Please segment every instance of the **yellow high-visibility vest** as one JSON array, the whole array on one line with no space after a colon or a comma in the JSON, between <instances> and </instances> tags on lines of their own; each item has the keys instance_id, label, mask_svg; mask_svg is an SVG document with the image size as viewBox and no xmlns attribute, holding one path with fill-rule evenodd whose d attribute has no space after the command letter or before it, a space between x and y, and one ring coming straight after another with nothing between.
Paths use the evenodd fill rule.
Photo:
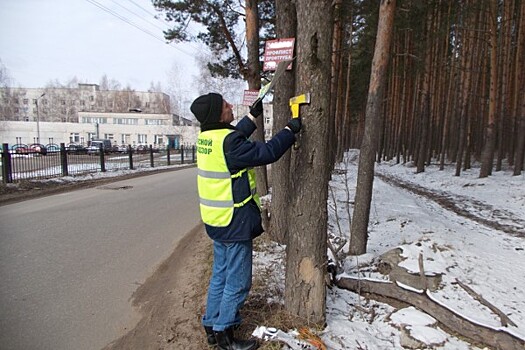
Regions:
<instances>
[{"instance_id":1,"label":"yellow high-visibility vest","mask_svg":"<svg viewBox=\"0 0 525 350\"><path fill-rule=\"evenodd\" d=\"M224 138L234 130L228 129L219 129L200 132L197 142L198 189L200 201L200 211L203 222L211 226L220 227L225 227L230 224L233 216L234 208L241 207L247 203L253 198L260 208L260 201L256 191L255 171L251 168L242 170L232 175L227 166L223 146ZM243 176L248 176L250 188L250 195L238 203L234 203L232 183L234 178L242 177Z\"/></svg>"}]
</instances>

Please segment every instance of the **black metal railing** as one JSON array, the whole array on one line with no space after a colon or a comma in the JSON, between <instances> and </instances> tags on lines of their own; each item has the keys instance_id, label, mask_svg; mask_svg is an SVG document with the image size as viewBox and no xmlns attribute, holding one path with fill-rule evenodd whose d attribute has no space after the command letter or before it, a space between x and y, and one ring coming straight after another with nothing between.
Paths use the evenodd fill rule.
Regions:
<instances>
[{"instance_id":1,"label":"black metal railing","mask_svg":"<svg viewBox=\"0 0 525 350\"><path fill-rule=\"evenodd\" d=\"M45 179L64 176L73 176L91 173L153 167L196 163L195 145L181 145L177 148L157 148L150 145L133 148L132 146L114 148L110 150L100 147L99 149L85 148L79 145L71 144L67 146L63 143L59 145L38 146L14 145L10 147L4 143L1 150L1 175L3 183L18 182L24 180Z\"/></svg>"}]
</instances>

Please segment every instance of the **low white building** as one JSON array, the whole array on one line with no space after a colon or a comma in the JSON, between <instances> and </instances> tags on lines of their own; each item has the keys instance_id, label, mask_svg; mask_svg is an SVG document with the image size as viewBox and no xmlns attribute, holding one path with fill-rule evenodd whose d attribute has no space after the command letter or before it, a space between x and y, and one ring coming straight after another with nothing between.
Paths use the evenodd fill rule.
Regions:
<instances>
[{"instance_id":1,"label":"low white building","mask_svg":"<svg viewBox=\"0 0 525 350\"><path fill-rule=\"evenodd\" d=\"M91 139L110 139L114 145L154 145L160 147L171 145L175 147L181 144L195 144L198 132L198 124L170 113L169 95L158 92L112 91L100 90L97 84L79 84L78 88L46 88L42 89L8 88L0 88L0 142L12 145L40 143L45 144L73 143L87 145Z\"/></svg>"},{"instance_id":2,"label":"low white building","mask_svg":"<svg viewBox=\"0 0 525 350\"><path fill-rule=\"evenodd\" d=\"M194 144L197 138L199 128L195 126L176 126L168 124L149 124L147 123L171 122L171 115L163 115L166 119L162 119L161 115L149 115L155 117L149 120L148 115L142 115L142 119L135 116L129 119L125 114L99 113L96 117L90 114L84 118L80 112L80 118L86 122L73 123L69 122L62 123L48 122L40 122L40 142L38 142L36 122L8 121L0 121L0 143L17 144L26 144L41 143L45 145L50 144L70 143L86 145L93 139L110 139L114 145L152 145L163 148L169 144L176 148L181 144ZM133 124L117 124L123 120Z\"/></svg>"},{"instance_id":3,"label":"low white building","mask_svg":"<svg viewBox=\"0 0 525 350\"><path fill-rule=\"evenodd\" d=\"M199 130L199 123L172 114L168 95L158 92L114 91L100 90L97 84L79 84L77 88L46 88L42 89L0 88L0 142L12 145L41 143L45 145L50 144L70 143L86 145L93 139L110 139L114 145L153 145L159 147L171 146L176 147L181 144L195 144ZM270 139L272 132L273 109L271 104L264 104L264 118L265 138ZM249 110L248 106L234 105L234 112L236 119L242 118Z\"/></svg>"}]
</instances>

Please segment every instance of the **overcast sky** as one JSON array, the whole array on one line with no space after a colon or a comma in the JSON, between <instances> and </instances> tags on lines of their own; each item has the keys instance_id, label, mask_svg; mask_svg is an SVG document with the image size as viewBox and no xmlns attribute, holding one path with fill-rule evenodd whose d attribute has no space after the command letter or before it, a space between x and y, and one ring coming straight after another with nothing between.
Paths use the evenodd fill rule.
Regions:
<instances>
[{"instance_id":1,"label":"overcast sky","mask_svg":"<svg viewBox=\"0 0 525 350\"><path fill-rule=\"evenodd\" d=\"M166 23L153 17L157 13L151 4L151 0L0 0L0 58L14 82L14 86L33 88L45 86L49 81L58 79L62 84L77 76L82 82L98 83L104 74L138 91L146 91L152 82L161 82L163 89L167 88L170 72L174 63L181 71L182 86L188 91L192 90L193 77L198 73L193 59L199 47L197 43L168 45L164 43L162 29L168 28ZM106 11L110 11L139 27L138 29Z\"/></svg>"}]
</instances>

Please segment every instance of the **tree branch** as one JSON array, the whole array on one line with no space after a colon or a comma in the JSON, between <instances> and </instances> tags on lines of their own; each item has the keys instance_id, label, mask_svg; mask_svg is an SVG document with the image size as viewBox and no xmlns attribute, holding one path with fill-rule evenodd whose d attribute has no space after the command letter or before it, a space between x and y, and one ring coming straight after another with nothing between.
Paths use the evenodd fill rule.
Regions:
<instances>
[{"instance_id":1,"label":"tree branch","mask_svg":"<svg viewBox=\"0 0 525 350\"><path fill-rule=\"evenodd\" d=\"M411 291L400 287L396 284L389 282L375 281L353 278L341 278L336 281L337 287L349 290L359 294L368 293L372 299L380 296L395 299L416 307L433 317L446 327L476 343L481 343L495 349L520 350L525 348L525 340L511 333L504 328L492 328L472 321L463 316L456 313L444 305L437 302L430 297L428 293Z\"/></svg>"},{"instance_id":2,"label":"tree branch","mask_svg":"<svg viewBox=\"0 0 525 350\"><path fill-rule=\"evenodd\" d=\"M246 68L243 61L239 50L238 49L228 28L223 14L218 7L208 2L206 3L210 6L217 15L221 24L221 27L224 34L234 53L234 55L238 63L240 72L244 78L246 74Z\"/></svg>"}]
</instances>

